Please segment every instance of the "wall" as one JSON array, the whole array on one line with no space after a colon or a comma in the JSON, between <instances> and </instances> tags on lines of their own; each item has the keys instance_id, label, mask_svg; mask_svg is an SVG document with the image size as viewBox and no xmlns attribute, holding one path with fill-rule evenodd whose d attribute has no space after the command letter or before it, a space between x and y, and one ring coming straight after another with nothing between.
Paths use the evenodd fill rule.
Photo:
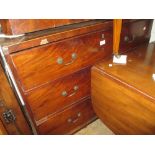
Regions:
<instances>
[{"instance_id":1,"label":"wall","mask_svg":"<svg viewBox=\"0 0 155 155\"><path fill-rule=\"evenodd\" d=\"M151 42L155 41L155 19L154 19L152 28L150 41Z\"/></svg>"}]
</instances>

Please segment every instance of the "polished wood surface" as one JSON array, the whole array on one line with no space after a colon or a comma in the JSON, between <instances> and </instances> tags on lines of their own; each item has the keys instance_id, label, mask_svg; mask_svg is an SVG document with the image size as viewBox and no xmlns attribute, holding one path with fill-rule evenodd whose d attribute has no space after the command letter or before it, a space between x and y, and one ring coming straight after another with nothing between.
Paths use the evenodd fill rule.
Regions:
<instances>
[{"instance_id":1,"label":"polished wood surface","mask_svg":"<svg viewBox=\"0 0 155 155\"><path fill-rule=\"evenodd\" d=\"M113 22L113 54L118 55L119 54L119 50L120 38L122 26L122 19L114 19Z\"/></svg>"},{"instance_id":2,"label":"polished wood surface","mask_svg":"<svg viewBox=\"0 0 155 155\"><path fill-rule=\"evenodd\" d=\"M13 62L14 68L17 74L23 89L25 91L29 90L56 79L70 74L81 69L91 65L100 60L111 53L112 53L112 33L109 31L99 31L82 36L69 39L58 42L51 44L38 47L20 52L20 53L13 54L12 53L11 58ZM58 59L62 59L62 64L58 64ZM101 45L100 44L101 41L105 42L105 44ZM72 58L74 54L75 56L76 54L76 59Z\"/></svg>"},{"instance_id":3,"label":"polished wood surface","mask_svg":"<svg viewBox=\"0 0 155 155\"><path fill-rule=\"evenodd\" d=\"M47 121L46 122L41 124L40 126L38 123L39 133L42 134L70 134L74 133L74 132L82 127L83 127L88 123L96 118L96 116L93 110L91 105L91 101L89 97L88 99L84 99L70 107L66 109L62 112L52 117Z\"/></svg>"},{"instance_id":4,"label":"polished wood surface","mask_svg":"<svg viewBox=\"0 0 155 155\"><path fill-rule=\"evenodd\" d=\"M77 104L76 103L90 95L90 68L93 64L107 56L112 54L112 30L108 22L103 23L94 23L90 26L86 25L82 27L78 28L75 25L76 33L73 28L66 33L68 35L61 36L61 41L58 41L36 47L27 49L14 53L9 54L9 50L4 52L14 75L19 88L25 102L27 108L36 128L38 134L59 134L59 130L63 135L63 129L66 134L70 134L81 128L83 126L90 122L96 117L95 113L87 115L86 119L83 119L80 124L75 124L71 127L61 128L62 131L58 128L53 132L54 123L51 124L51 119L59 114L61 114L62 119L66 117L66 113L70 113L69 108L73 109L72 113L76 112L73 107ZM36 126L44 126L45 123L51 131L41 130ZM61 97L62 93L64 87L69 95ZM23 85L23 81L28 78L27 82L27 88ZM78 83L78 89L75 94L74 88L76 83ZM64 60L59 64L58 58L59 59L60 57ZM86 104L88 107L88 109L92 109L91 104ZM59 125L59 126L64 123L60 121ZM75 35L75 36L70 38L70 35ZM23 80L21 80L23 75L25 76ZM52 120L58 120L59 117Z\"/></svg>"},{"instance_id":5,"label":"polished wood surface","mask_svg":"<svg viewBox=\"0 0 155 155\"><path fill-rule=\"evenodd\" d=\"M11 123L9 124L5 123L4 118L3 120L2 114L5 110L6 109L2 107L4 106L0 106L0 118L3 122L3 124L7 130L8 134L31 134L31 130L27 123L27 122L21 110L18 102L8 82L6 78L0 63L0 101L2 101L5 105L6 107L12 109L12 110L15 114L16 115L16 119L15 123Z\"/></svg>"},{"instance_id":6,"label":"polished wood surface","mask_svg":"<svg viewBox=\"0 0 155 155\"><path fill-rule=\"evenodd\" d=\"M11 53L15 52L29 48L40 46L41 41L46 39L50 43L56 41L62 40L62 39L84 34L89 33L93 31L105 30L112 29L113 24L112 20L90 20L92 21L88 21L75 24L71 25L64 26L53 29L50 29L42 31L37 32L29 33L22 37L20 37L16 39L1 39L0 42L1 45L8 48L8 52ZM141 43L149 40L153 20L133 20L129 19L131 20L123 20L122 30L121 33L120 48L120 52L128 50L132 47L132 48L136 46L137 43ZM144 34L140 36L139 34ZM145 27L147 28L145 30L144 26ZM145 31L143 29L144 27Z\"/></svg>"},{"instance_id":7,"label":"polished wood surface","mask_svg":"<svg viewBox=\"0 0 155 155\"><path fill-rule=\"evenodd\" d=\"M90 95L90 68L87 69L79 71L66 77L59 79L44 86L40 88L33 91L29 92L26 94L27 102L30 106L32 110L35 120L37 121L54 113L58 111L60 111L70 105L82 98L87 96Z\"/></svg>"},{"instance_id":8,"label":"polished wood surface","mask_svg":"<svg viewBox=\"0 0 155 155\"><path fill-rule=\"evenodd\" d=\"M112 55L112 45L113 41L112 36L112 20L92 20L90 21L85 21L80 23L68 25L51 29L29 33L24 36L17 39L2 39L1 44L4 50L4 54L16 80L18 86L30 115L39 134L70 134L76 131L88 123L90 123L95 117L95 113L90 111L92 110L91 104L82 104L85 97L90 95L90 72L85 70L86 67L91 67L92 65L108 56ZM144 23L148 23L145 28L147 33L151 29L149 20L123 20L122 30L126 26L128 30L134 25L134 34L133 31L126 31L134 36L139 29ZM82 110L89 109L86 113L85 119L77 119L80 120L69 127L65 120L71 119L71 120L76 122L77 115L76 110L81 109L83 106ZM123 47L123 52L136 47L138 45L134 42L125 42L126 46ZM60 92L62 93L62 88L66 88L67 92L75 95L68 98L62 98ZM142 35L139 44L149 40L149 33ZM78 82L80 86L76 94L73 93L74 82ZM121 39L120 48L122 47L122 41Z\"/></svg>"},{"instance_id":9,"label":"polished wood surface","mask_svg":"<svg viewBox=\"0 0 155 155\"><path fill-rule=\"evenodd\" d=\"M8 48L8 52L11 53L26 49L38 46L40 46L43 39L48 41L48 43L52 43L56 41L62 40L66 38L69 38L97 31L106 30L112 29L112 21L110 20L90 20L92 21L83 22L70 25L63 26L61 27L53 28L42 31L25 34L24 36L16 38L17 39L1 39L0 42L1 45Z\"/></svg>"},{"instance_id":10,"label":"polished wood surface","mask_svg":"<svg viewBox=\"0 0 155 155\"><path fill-rule=\"evenodd\" d=\"M102 62L93 67L92 72L92 78L91 89L92 101L94 109L96 113L101 119L110 129L117 134L155 134L155 86L155 82L152 76L155 72L155 43L147 45L144 45L131 51L127 53L128 57L127 60L127 64L123 65L117 64L112 63L112 59L109 59Z\"/></svg>"},{"instance_id":11,"label":"polished wood surface","mask_svg":"<svg viewBox=\"0 0 155 155\"><path fill-rule=\"evenodd\" d=\"M15 35L27 33L35 31L43 30L44 29L52 28L65 25L76 23L87 21L89 20L87 19L34 19L4 19L2 20L1 18L0 22L2 25L2 32L6 34L11 34Z\"/></svg>"},{"instance_id":12,"label":"polished wood surface","mask_svg":"<svg viewBox=\"0 0 155 155\"><path fill-rule=\"evenodd\" d=\"M8 134L1 120L0 121L0 135L7 135Z\"/></svg>"},{"instance_id":13,"label":"polished wood surface","mask_svg":"<svg viewBox=\"0 0 155 155\"><path fill-rule=\"evenodd\" d=\"M98 65L102 70L104 67L104 71L106 71L106 73L118 78L119 79L122 81L123 81L130 85L134 88L141 91L144 95L147 94L147 96L151 99L155 100L155 87L153 87L155 83L152 76L155 72L155 44L153 43L150 44L142 45L127 53L127 64L123 65L120 65L112 63L112 59L107 60L105 64L103 63L99 63ZM112 64L112 67L109 67L109 64Z\"/></svg>"}]
</instances>

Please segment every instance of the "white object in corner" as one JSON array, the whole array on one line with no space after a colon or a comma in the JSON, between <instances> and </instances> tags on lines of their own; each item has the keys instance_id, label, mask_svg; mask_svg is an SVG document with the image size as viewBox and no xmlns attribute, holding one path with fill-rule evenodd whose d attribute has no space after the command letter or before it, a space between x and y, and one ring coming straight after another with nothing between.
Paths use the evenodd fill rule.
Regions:
<instances>
[{"instance_id":1,"label":"white object in corner","mask_svg":"<svg viewBox=\"0 0 155 155\"><path fill-rule=\"evenodd\" d=\"M124 64L128 63L127 62L127 55L119 55L118 57L114 55L113 58L113 63Z\"/></svg>"},{"instance_id":2,"label":"white object in corner","mask_svg":"<svg viewBox=\"0 0 155 155\"><path fill-rule=\"evenodd\" d=\"M153 23L151 33L150 41L148 42L154 42L155 40L155 20L153 20Z\"/></svg>"},{"instance_id":3,"label":"white object in corner","mask_svg":"<svg viewBox=\"0 0 155 155\"><path fill-rule=\"evenodd\" d=\"M155 82L155 74L152 74L152 77Z\"/></svg>"}]
</instances>

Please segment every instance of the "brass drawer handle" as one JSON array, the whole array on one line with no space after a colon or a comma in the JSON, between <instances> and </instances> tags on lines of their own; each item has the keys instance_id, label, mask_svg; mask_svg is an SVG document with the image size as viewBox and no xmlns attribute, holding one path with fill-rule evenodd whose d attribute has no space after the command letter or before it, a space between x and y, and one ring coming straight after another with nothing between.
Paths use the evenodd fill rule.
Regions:
<instances>
[{"instance_id":1,"label":"brass drawer handle","mask_svg":"<svg viewBox=\"0 0 155 155\"><path fill-rule=\"evenodd\" d=\"M74 92L70 94L66 93L68 92L64 90L61 94L62 96L66 97L70 97L74 95L75 95L79 88L78 84L77 86L76 84L73 88Z\"/></svg>"},{"instance_id":2,"label":"brass drawer handle","mask_svg":"<svg viewBox=\"0 0 155 155\"><path fill-rule=\"evenodd\" d=\"M77 54L76 53L72 53L71 57L71 61L64 64L66 66L71 64L76 60L77 56ZM57 59L57 63L60 64L60 65L64 63L64 61L62 57L60 57Z\"/></svg>"},{"instance_id":3,"label":"brass drawer handle","mask_svg":"<svg viewBox=\"0 0 155 155\"><path fill-rule=\"evenodd\" d=\"M69 123L76 123L79 119L81 117L81 113L79 113L81 112L77 113L77 115L75 119L70 118L66 121Z\"/></svg>"}]
</instances>

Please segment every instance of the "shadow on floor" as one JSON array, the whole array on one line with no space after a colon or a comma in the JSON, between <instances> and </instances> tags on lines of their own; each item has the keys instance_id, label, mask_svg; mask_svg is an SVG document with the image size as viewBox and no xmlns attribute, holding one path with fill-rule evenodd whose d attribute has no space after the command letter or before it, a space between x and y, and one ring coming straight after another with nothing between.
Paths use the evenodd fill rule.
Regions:
<instances>
[{"instance_id":1,"label":"shadow on floor","mask_svg":"<svg viewBox=\"0 0 155 155\"><path fill-rule=\"evenodd\" d=\"M113 135L114 133L106 126L102 123L100 119L97 119L97 120L93 122L87 126L76 133L74 134L77 135Z\"/></svg>"}]
</instances>

